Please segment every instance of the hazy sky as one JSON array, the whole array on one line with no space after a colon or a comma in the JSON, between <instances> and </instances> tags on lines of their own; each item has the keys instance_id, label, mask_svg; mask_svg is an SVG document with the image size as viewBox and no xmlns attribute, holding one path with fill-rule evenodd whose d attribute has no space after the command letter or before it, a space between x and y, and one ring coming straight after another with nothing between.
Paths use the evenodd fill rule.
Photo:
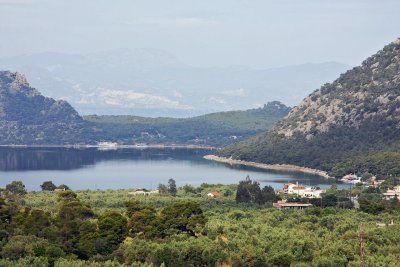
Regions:
<instances>
[{"instance_id":1,"label":"hazy sky","mask_svg":"<svg viewBox=\"0 0 400 267\"><path fill-rule=\"evenodd\" d=\"M199 66L215 66L246 65L258 68L272 67L310 62L336 61L356 65L391 41L400 36L400 0L195 0L139 0L0 0L0 57L48 51L75 53L83 53L118 48L159 48L169 51L186 63Z\"/></svg>"}]
</instances>

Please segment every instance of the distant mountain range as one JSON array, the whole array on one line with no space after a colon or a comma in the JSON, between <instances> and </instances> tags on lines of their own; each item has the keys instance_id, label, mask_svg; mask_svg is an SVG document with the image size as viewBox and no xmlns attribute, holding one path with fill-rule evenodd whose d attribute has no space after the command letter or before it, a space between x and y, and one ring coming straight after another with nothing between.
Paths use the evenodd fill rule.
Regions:
<instances>
[{"instance_id":1,"label":"distant mountain range","mask_svg":"<svg viewBox=\"0 0 400 267\"><path fill-rule=\"evenodd\" d=\"M213 112L260 107L268 101L277 100L290 105L297 103L315 88L333 79L350 67L344 64L332 62L317 64L308 64L261 70L243 67L209 68L191 66L183 63L172 55L162 50L152 49L120 49L97 53L81 55L54 53L45 53L13 57L0 59L0 69L22 72L30 81L33 87L39 88L43 94L56 99L62 99L69 102L82 114L125 114L145 116L181 116L186 117Z\"/></svg>"},{"instance_id":2,"label":"distant mountain range","mask_svg":"<svg viewBox=\"0 0 400 267\"><path fill-rule=\"evenodd\" d=\"M169 144L192 144L214 146L221 146L234 143L270 128L275 123L288 114L290 108L277 101L268 103L262 107L245 111L235 111L215 113L191 118L181 119L164 117L152 118L133 116L101 116L93 115L82 118L74 108L67 102L63 100L59 101L42 96L37 90L31 87L23 75L6 71L0 71L0 144L23 144L27 145L38 144L92 144L102 141L111 141L123 144L144 143L156 144L160 143Z\"/></svg>"},{"instance_id":3,"label":"distant mountain range","mask_svg":"<svg viewBox=\"0 0 400 267\"><path fill-rule=\"evenodd\" d=\"M225 149L220 152L222 156L267 163L288 163L307 166L326 170L338 176L348 173L370 173L387 177L400 177L400 38L364 61L361 66L349 70L332 83L323 86L308 96L271 130L256 137Z\"/></svg>"}]
</instances>

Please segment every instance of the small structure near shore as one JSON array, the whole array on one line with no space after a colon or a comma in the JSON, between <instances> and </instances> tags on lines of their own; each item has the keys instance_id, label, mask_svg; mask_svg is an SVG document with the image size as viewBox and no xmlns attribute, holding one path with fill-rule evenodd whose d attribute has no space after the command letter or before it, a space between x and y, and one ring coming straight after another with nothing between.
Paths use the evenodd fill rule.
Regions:
<instances>
[{"instance_id":1,"label":"small structure near shore","mask_svg":"<svg viewBox=\"0 0 400 267\"><path fill-rule=\"evenodd\" d=\"M216 198L220 196L220 192L216 191L214 191L207 194L208 197Z\"/></svg>"},{"instance_id":2,"label":"small structure near shore","mask_svg":"<svg viewBox=\"0 0 400 267\"><path fill-rule=\"evenodd\" d=\"M134 191L127 193L130 195L135 195L133 196L140 195L146 196L150 195L159 194L159 190L153 190L149 191L144 189L135 189Z\"/></svg>"},{"instance_id":3,"label":"small structure near shore","mask_svg":"<svg viewBox=\"0 0 400 267\"><path fill-rule=\"evenodd\" d=\"M314 205L307 203L289 202L282 200L283 201L278 201L274 203L273 202L273 207L279 209L302 209L300 210L311 207Z\"/></svg>"},{"instance_id":4,"label":"small structure near shore","mask_svg":"<svg viewBox=\"0 0 400 267\"><path fill-rule=\"evenodd\" d=\"M337 181L339 181L345 183L353 184L355 185L359 183L362 183L361 177L356 176L358 175L353 174L349 174L342 177L342 178Z\"/></svg>"},{"instance_id":5,"label":"small structure near shore","mask_svg":"<svg viewBox=\"0 0 400 267\"><path fill-rule=\"evenodd\" d=\"M284 184L283 188L276 193L281 194L294 194L300 196L298 197L307 198L321 198L321 194L325 193L327 191L326 190L314 188L315 187L307 187L302 185L291 183L287 183L289 184Z\"/></svg>"},{"instance_id":6,"label":"small structure near shore","mask_svg":"<svg viewBox=\"0 0 400 267\"><path fill-rule=\"evenodd\" d=\"M398 186L394 186L393 189L389 189L384 193L383 193L385 200L388 200L393 199L397 197L398 200L400 200L400 185L396 185Z\"/></svg>"},{"instance_id":7,"label":"small structure near shore","mask_svg":"<svg viewBox=\"0 0 400 267\"><path fill-rule=\"evenodd\" d=\"M58 188L54 189L54 192L61 192L66 191L66 188Z\"/></svg>"}]
</instances>

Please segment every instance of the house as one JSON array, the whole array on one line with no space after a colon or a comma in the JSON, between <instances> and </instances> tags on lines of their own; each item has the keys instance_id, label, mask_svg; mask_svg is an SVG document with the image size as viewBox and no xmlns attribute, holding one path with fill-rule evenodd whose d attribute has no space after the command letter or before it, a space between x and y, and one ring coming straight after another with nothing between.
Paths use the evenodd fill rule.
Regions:
<instances>
[{"instance_id":1,"label":"house","mask_svg":"<svg viewBox=\"0 0 400 267\"><path fill-rule=\"evenodd\" d=\"M398 186L393 187L393 189L389 189L384 193L383 194L385 199L388 200L392 199L396 197L397 197L398 200L400 200L400 185L396 185Z\"/></svg>"},{"instance_id":2,"label":"house","mask_svg":"<svg viewBox=\"0 0 400 267\"><path fill-rule=\"evenodd\" d=\"M342 178L337 181L339 181L345 183L355 184L362 183L361 177L356 176L358 175L353 174L349 174L342 177Z\"/></svg>"},{"instance_id":3,"label":"house","mask_svg":"<svg viewBox=\"0 0 400 267\"><path fill-rule=\"evenodd\" d=\"M159 190L154 190L148 191L144 189L137 189L133 191L128 193L130 195L141 195L146 196L155 194L159 194Z\"/></svg>"},{"instance_id":4,"label":"house","mask_svg":"<svg viewBox=\"0 0 400 267\"><path fill-rule=\"evenodd\" d=\"M326 193L326 190L317 189L312 187L306 187L297 183L296 184L290 183L286 184L284 184L283 189L278 191L278 193L287 194L295 194L303 198L320 198L322 193Z\"/></svg>"},{"instance_id":5,"label":"house","mask_svg":"<svg viewBox=\"0 0 400 267\"><path fill-rule=\"evenodd\" d=\"M53 192L62 192L67 190L64 188L57 188L53 190L55 191Z\"/></svg>"},{"instance_id":6,"label":"house","mask_svg":"<svg viewBox=\"0 0 400 267\"><path fill-rule=\"evenodd\" d=\"M304 189L306 190L301 191L299 195L304 198L321 198L321 194L325 193L327 191L325 190L309 188Z\"/></svg>"},{"instance_id":7,"label":"house","mask_svg":"<svg viewBox=\"0 0 400 267\"><path fill-rule=\"evenodd\" d=\"M299 203L295 202L291 203L292 202L287 202L283 200L284 201L279 201L275 203L273 203L273 207L279 209L303 209L307 208L312 207L312 204L304 203Z\"/></svg>"},{"instance_id":8,"label":"house","mask_svg":"<svg viewBox=\"0 0 400 267\"><path fill-rule=\"evenodd\" d=\"M299 185L298 182L296 184L292 183L284 184L283 189L281 191L282 193L287 194L298 194L299 192L299 191L307 189L304 187L306 186Z\"/></svg>"},{"instance_id":9,"label":"house","mask_svg":"<svg viewBox=\"0 0 400 267\"><path fill-rule=\"evenodd\" d=\"M382 228L388 226L394 226L394 222L392 218L391 223L388 224L384 223L376 223L376 226Z\"/></svg>"},{"instance_id":10,"label":"house","mask_svg":"<svg viewBox=\"0 0 400 267\"><path fill-rule=\"evenodd\" d=\"M220 192L214 191L209 193L208 192L207 196L210 197L216 198L220 196Z\"/></svg>"},{"instance_id":11,"label":"house","mask_svg":"<svg viewBox=\"0 0 400 267\"><path fill-rule=\"evenodd\" d=\"M373 180L372 183L373 186L376 187L380 186L385 180Z\"/></svg>"}]
</instances>

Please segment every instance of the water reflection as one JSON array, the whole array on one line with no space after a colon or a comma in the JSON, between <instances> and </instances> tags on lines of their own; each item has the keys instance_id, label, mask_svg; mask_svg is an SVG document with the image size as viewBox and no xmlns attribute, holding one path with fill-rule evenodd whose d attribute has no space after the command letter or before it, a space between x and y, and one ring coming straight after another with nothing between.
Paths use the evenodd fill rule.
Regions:
<instances>
[{"instance_id":1,"label":"water reflection","mask_svg":"<svg viewBox=\"0 0 400 267\"><path fill-rule=\"evenodd\" d=\"M82 149L72 148L6 148L4 147L0 149L0 171L15 171L38 170L70 170L77 169L96 164L103 161L114 160L165 160L169 159L184 160L197 160L211 151L206 150L174 149L126 149L104 150L93 148L86 148Z\"/></svg>"},{"instance_id":2,"label":"water reflection","mask_svg":"<svg viewBox=\"0 0 400 267\"><path fill-rule=\"evenodd\" d=\"M22 180L29 190L39 190L43 181L51 180L57 184L67 184L73 189L110 189L140 187L155 188L160 183L166 183L169 178L174 178L179 186L186 184L199 185L203 183L219 183L226 184L237 183L248 175L254 180L259 181L262 186L269 185L280 189L284 183L297 181L303 184L316 185L326 188L336 181L322 178L322 177L291 172L267 171L245 166L232 166L202 159L204 155L211 152L206 150L178 149L126 149L108 150L65 148L2 148L0 150L0 188L13 180Z\"/></svg>"}]
</instances>

